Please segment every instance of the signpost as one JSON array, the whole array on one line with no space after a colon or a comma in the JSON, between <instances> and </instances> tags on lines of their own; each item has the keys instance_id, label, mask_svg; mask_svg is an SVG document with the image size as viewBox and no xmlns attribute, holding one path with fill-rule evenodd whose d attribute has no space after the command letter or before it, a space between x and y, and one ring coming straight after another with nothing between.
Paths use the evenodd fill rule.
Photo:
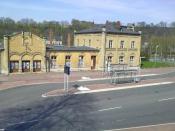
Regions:
<instances>
[{"instance_id":1,"label":"signpost","mask_svg":"<svg viewBox=\"0 0 175 131\"><path fill-rule=\"evenodd\" d=\"M66 62L66 64L64 66L64 89L67 93L68 91L68 83L70 72L70 62Z\"/></svg>"}]
</instances>

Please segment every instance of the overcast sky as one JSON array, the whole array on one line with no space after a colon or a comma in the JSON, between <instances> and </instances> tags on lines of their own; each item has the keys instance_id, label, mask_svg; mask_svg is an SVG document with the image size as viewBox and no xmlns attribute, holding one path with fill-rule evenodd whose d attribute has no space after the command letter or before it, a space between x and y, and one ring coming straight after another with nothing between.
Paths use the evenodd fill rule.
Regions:
<instances>
[{"instance_id":1,"label":"overcast sky","mask_svg":"<svg viewBox=\"0 0 175 131\"><path fill-rule=\"evenodd\" d=\"M175 0L0 0L0 17L10 17L16 20L20 20L22 18L31 18L37 21L50 20L62 21L63 20L71 21L72 18L83 20L94 21L97 23L104 23L106 20L115 21L119 20L124 23L128 23L142 21L157 23L161 21L165 21L169 23L175 20Z\"/></svg>"}]
</instances>

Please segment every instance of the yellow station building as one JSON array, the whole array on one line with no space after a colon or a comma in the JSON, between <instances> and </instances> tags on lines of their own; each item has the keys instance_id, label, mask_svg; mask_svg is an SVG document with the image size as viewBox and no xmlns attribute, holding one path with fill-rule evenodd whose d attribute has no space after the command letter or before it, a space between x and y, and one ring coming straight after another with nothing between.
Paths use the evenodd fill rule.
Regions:
<instances>
[{"instance_id":1,"label":"yellow station building","mask_svg":"<svg viewBox=\"0 0 175 131\"><path fill-rule=\"evenodd\" d=\"M75 32L74 39L75 46L86 46L98 49L100 50L97 56L95 57L97 58L96 69L101 70L105 68L108 63L113 64L126 64L124 65L139 67L140 63L140 58L141 38L141 32L136 32L134 31L134 27L130 26L129 27L125 26L114 27L114 25L107 24L105 25L100 25L95 27L91 29L84 30L77 32Z\"/></svg>"},{"instance_id":2,"label":"yellow station building","mask_svg":"<svg viewBox=\"0 0 175 131\"><path fill-rule=\"evenodd\" d=\"M69 61L71 64L71 70L101 70L105 69L108 63L113 64L126 64L129 66L140 66L140 56L141 36L141 32L135 32L133 28L122 26L115 28L110 25L99 25L94 28L80 31L74 33L74 46L66 46L54 44L47 44L47 40L36 35L28 32L15 33L15 34L4 36L4 41L0 48L0 73L6 74L13 73L37 72L58 71L63 71L65 63Z\"/></svg>"}]
</instances>

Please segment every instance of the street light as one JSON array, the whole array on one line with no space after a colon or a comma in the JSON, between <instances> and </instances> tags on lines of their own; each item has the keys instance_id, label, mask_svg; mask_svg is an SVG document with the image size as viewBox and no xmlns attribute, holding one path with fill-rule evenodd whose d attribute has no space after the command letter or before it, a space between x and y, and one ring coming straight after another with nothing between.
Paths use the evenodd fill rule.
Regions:
<instances>
[{"instance_id":1,"label":"street light","mask_svg":"<svg viewBox=\"0 0 175 131\"><path fill-rule=\"evenodd\" d=\"M155 64L157 60L157 49L159 46L160 45L156 45L156 49L155 56Z\"/></svg>"}]
</instances>

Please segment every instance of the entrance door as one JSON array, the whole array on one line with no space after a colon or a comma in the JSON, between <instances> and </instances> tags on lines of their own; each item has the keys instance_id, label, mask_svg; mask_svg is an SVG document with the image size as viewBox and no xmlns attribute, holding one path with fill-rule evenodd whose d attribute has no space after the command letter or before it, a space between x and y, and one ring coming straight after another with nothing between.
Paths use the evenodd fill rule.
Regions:
<instances>
[{"instance_id":1,"label":"entrance door","mask_svg":"<svg viewBox=\"0 0 175 131\"><path fill-rule=\"evenodd\" d=\"M41 71L41 60L37 60L33 61L33 72L37 72Z\"/></svg>"},{"instance_id":2,"label":"entrance door","mask_svg":"<svg viewBox=\"0 0 175 131\"><path fill-rule=\"evenodd\" d=\"M22 61L22 72L30 72L30 61Z\"/></svg>"},{"instance_id":3,"label":"entrance door","mask_svg":"<svg viewBox=\"0 0 175 131\"><path fill-rule=\"evenodd\" d=\"M10 61L10 73L18 72L19 70L19 61Z\"/></svg>"},{"instance_id":4,"label":"entrance door","mask_svg":"<svg viewBox=\"0 0 175 131\"><path fill-rule=\"evenodd\" d=\"M91 56L91 68L93 71L96 67L96 56Z\"/></svg>"}]
</instances>

